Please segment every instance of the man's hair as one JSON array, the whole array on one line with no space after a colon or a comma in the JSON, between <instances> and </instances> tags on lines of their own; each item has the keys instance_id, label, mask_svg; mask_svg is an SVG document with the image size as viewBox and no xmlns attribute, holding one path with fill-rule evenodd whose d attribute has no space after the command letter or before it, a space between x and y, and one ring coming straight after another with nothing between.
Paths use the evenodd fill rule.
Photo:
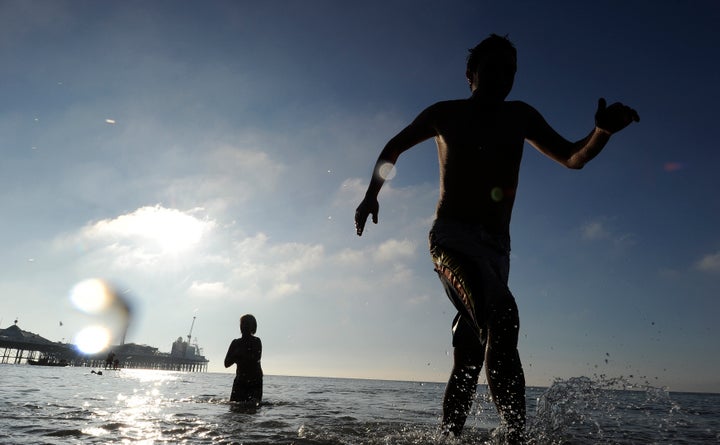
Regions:
<instances>
[{"instance_id":1,"label":"man's hair","mask_svg":"<svg viewBox=\"0 0 720 445\"><path fill-rule=\"evenodd\" d=\"M517 51L513 43L508 39L507 35L501 36L493 33L473 48L469 50L469 54L467 58L467 71L471 73L475 72L482 56L493 51L500 50L506 50L511 52L516 59L517 57Z\"/></svg>"}]
</instances>

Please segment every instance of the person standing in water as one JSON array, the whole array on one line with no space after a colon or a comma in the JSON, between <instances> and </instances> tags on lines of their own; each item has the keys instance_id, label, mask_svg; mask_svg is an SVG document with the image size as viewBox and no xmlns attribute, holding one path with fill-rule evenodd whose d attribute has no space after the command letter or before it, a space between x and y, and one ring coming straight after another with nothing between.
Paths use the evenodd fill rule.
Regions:
<instances>
[{"instance_id":1,"label":"person standing in water","mask_svg":"<svg viewBox=\"0 0 720 445\"><path fill-rule=\"evenodd\" d=\"M640 118L636 111L620 103L607 106L604 99L599 99L594 126L587 136L575 142L568 141L551 128L539 112L525 102L505 100L512 88L517 66L517 53L513 44L505 37L493 34L471 50L467 60L466 75L471 91L470 98L438 102L422 111L417 118L387 143L378 157L365 197L356 209L355 222L357 235L362 235L368 216L377 224L379 207L377 196L385 180L384 174L395 164L400 154L430 137L435 139L440 167L440 185L436 216L429 235L430 252L438 275L458 314L453 321L453 367L443 401L442 431L456 435L461 433L472 404L481 367L485 362L488 386L507 433L507 442L513 444L524 443L525 411L525 379L518 351L519 317L516 302L508 287L510 242L509 227L525 141L549 158L570 169L580 169L602 151L612 135Z\"/></svg>"},{"instance_id":2,"label":"person standing in water","mask_svg":"<svg viewBox=\"0 0 720 445\"><path fill-rule=\"evenodd\" d=\"M236 376L234 380L230 400L234 402L238 402L248 404L259 405L262 399L263 389L263 372L261 366L262 344L260 338L255 336L257 329L257 321L253 315L245 314L240 319L241 338L232 340L223 363L226 368L236 364Z\"/></svg>"}]
</instances>

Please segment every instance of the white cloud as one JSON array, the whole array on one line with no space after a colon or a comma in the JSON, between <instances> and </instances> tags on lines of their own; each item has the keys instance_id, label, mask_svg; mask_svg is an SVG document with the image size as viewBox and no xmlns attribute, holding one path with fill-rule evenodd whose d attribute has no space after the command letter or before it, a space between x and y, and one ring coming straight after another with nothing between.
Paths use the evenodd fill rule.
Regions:
<instances>
[{"instance_id":1,"label":"white cloud","mask_svg":"<svg viewBox=\"0 0 720 445\"><path fill-rule=\"evenodd\" d=\"M135 272L146 275L183 263L191 264L201 258L209 263L222 264L223 260L215 255L200 257L197 252L202 251L206 242L217 230L216 221L196 216L204 209L194 209L187 211L172 209L157 205L142 207L123 215L90 222L73 233L59 236L52 243L55 251L59 253L62 262L86 275L116 273L120 272L124 275ZM70 262L69 258L75 258L76 262Z\"/></svg>"},{"instance_id":2,"label":"white cloud","mask_svg":"<svg viewBox=\"0 0 720 445\"><path fill-rule=\"evenodd\" d=\"M226 297L231 294L231 291L224 282L203 282L193 281L188 291L189 296L204 298L217 298Z\"/></svg>"},{"instance_id":3,"label":"white cloud","mask_svg":"<svg viewBox=\"0 0 720 445\"><path fill-rule=\"evenodd\" d=\"M612 227L612 224L608 224L609 219L605 218L602 218L597 220L587 222L580 227L581 238L590 241L607 241L611 243L614 248L624 248L635 244L635 236L631 233L619 233Z\"/></svg>"},{"instance_id":4,"label":"white cloud","mask_svg":"<svg viewBox=\"0 0 720 445\"><path fill-rule=\"evenodd\" d=\"M285 165L272 159L261 147L264 143L249 142L243 146L235 146L223 145L205 150L201 159L191 153L179 153L175 157L190 159L198 164L192 168L195 173L182 176L175 175L167 180L167 186L163 193L164 199L180 200L191 205L198 203L218 211L224 210L232 205L244 203L252 199L262 199L266 194L275 191L281 177L286 170Z\"/></svg>"},{"instance_id":5,"label":"white cloud","mask_svg":"<svg viewBox=\"0 0 720 445\"><path fill-rule=\"evenodd\" d=\"M245 238L238 242L229 254L234 267L229 272L229 280L233 289L233 295L241 299L256 298L262 299L267 298L274 299L287 297L299 293L303 287L302 283L305 279L307 272L321 267L325 260L324 247L318 244L286 243L273 244L269 237L262 232L254 236Z\"/></svg>"},{"instance_id":6,"label":"white cloud","mask_svg":"<svg viewBox=\"0 0 720 445\"><path fill-rule=\"evenodd\" d=\"M364 263L366 255L362 251L351 249L345 248L335 255L335 259L339 264L346 265L354 267L360 266Z\"/></svg>"},{"instance_id":7,"label":"white cloud","mask_svg":"<svg viewBox=\"0 0 720 445\"><path fill-rule=\"evenodd\" d=\"M271 288L267 294L268 298L273 299L277 299L298 293L300 291L301 287L299 283L289 283L286 282L282 283L277 283Z\"/></svg>"},{"instance_id":8,"label":"white cloud","mask_svg":"<svg viewBox=\"0 0 720 445\"><path fill-rule=\"evenodd\" d=\"M104 276L108 274L120 274L126 283L142 283L143 287L160 289L172 286L189 296L198 298L263 299L285 298L299 293L308 279L307 272L323 267L327 260L323 245L292 242L273 242L268 235L261 233L249 236L242 234L234 225L222 226L213 221L199 219L192 213L156 206L141 208L127 214L90 223L71 236L57 240L56 245L62 258L81 249L74 265L81 275ZM217 241L228 238L240 240L228 244ZM189 275L194 279L189 285L184 285Z\"/></svg>"},{"instance_id":9,"label":"white cloud","mask_svg":"<svg viewBox=\"0 0 720 445\"><path fill-rule=\"evenodd\" d=\"M582 226L581 231L583 239L592 240L598 240L607 239L611 236L602 222L598 221L588 222Z\"/></svg>"},{"instance_id":10,"label":"white cloud","mask_svg":"<svg viewBox=\"0 0 720 445\"><path fill-rule=\"evenodd\" d=\"M696 267L700 270L705 272L716 273L720 273L720 251L712 254L707 254L696 263Z\"/></svg>"},{"instance_id":11,"label":"white cloud","mask_svg":"<svg viewBox=\"0 0 720 445\"><path fill-rule=\"evenodd\" d=\"M390 239L381 244L374 253L374 260L381 262L390 262L413 257L415 255L416 247L415 243L408 240L400 240Z\"/></svg>"},{"instance_id":12,"label":"white cloud","mask_svg":"<svg viewBox=\"0 0 720 445\"><path fill-rule=\"evenodd\" d=\"M122 215L112 219L104 219L88 225L81 230L80 237L86 240L98 242L109 242L114 245L139 247L142 252L154 252L158 255L169 253L175 253L190 249L199 243L202 237L215 227L214 221L199 219L191 214L197 211L185 212L175 209L169 209L157 205L153 207L148 206L140 208L128 214Z\"/></svg>"},{"instance_id":13,"label":"white cloud","mask_svg":"<svg viewBox=\"0 0 720 445\"><path fill-rule=\"evenodd\" d=\"M359 178L350 178L343 181L334 198L334 205L340 207L345 207L349 201L355 205L360 203L367 189L367 180L363 180Z\"/></svg>"}]
</instances>

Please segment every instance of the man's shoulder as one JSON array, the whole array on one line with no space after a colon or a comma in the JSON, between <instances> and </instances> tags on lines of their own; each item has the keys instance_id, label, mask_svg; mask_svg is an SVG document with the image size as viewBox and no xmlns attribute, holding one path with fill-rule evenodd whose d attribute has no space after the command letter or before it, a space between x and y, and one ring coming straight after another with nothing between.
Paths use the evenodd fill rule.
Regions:
<instances>
[{"instance_id":1,"label":"man's shoulder","mask_svg":"<svg viewBox=\"0 0 720 445\"><path fill-rule=\"evenodd\" d=\"M466 99L453 99L451 100L445 100L437 102L427 107L420 115L431 119L441 118L443 116L453 115L457 113L462 113L466 108L468 103Z\"/></svg>"},{"instance_id":2,"label":"man's shoulder","mask_svg":"<svg viewBox=\"0 0 720 445\"><path fill-rule=\"evenodd\" d=\"M440 109L447 108L466 107L468 103L468 99L448 99L450 100L445 100L437 102L427 108L436 108Z\"/></svg>"},{"instance_id":3,"label":"man's shoulder","mask_svg":"<svg viewBox=\"0 0 720 445\"><path fill-rule=\"evenodd\" d=\"M471 105L471 101L468 99L451 99L437 102L427 107L427 110L441 110L464 109ZM510 101L504 101L503 106L512 110L533 110L534 108L525 102L518 100L514 100Z\"/></svg>"},{"instance_id":4,"label":"man's shoulder","mask_svg":"<svg viewBox=\"0 0 720 445\"><path fill-rule=\"evenodd\" d=\"M505 101L505 105L512 111L523 113L537 113L537 110L531 105L521 100L509 100Z\"/></svg>"},{"instance_id":5,"label":"man's shoulder","mask_svg":"<svg viewBox=\"0 0 720 445\"><path fill-rule=\"evenodd\" d=\"M506 101L504 102L505 106L512 110L522 111L533 110L533 107L526 103L526 102L518 100L514 100L512 101Z\"/></svg>"}]
</instances>

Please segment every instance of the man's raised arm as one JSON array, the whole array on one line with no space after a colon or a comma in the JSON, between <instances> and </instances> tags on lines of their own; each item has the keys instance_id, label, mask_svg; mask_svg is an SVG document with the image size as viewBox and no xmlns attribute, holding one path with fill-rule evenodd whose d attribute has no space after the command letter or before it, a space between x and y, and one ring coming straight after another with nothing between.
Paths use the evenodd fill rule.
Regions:
<instances>
[{"instance_id":1,"label":"man's raised arm","mask_svg":"<svg viewBox=\"0 0 720 445\"><path fill-rule=\"evenodd\" d=\"M377 225L379 207L377 196L392 168L401 154L415 145L432 137L436 134L432 119L433 107L429 107L420 114L414 121L395 136L387 143L381 152L375 164L370 182L364 198L355 211L355 225L358 236L362 235L368 216L372 214L372 221Z\"/></svg>"},{"instance_id":2,"label":"man's raised arm","mask_svg":"<svg viewBox=\"0 0 720 445\"><path fill-rule=\"evenodd\" d=\"M633 122L640 122L639 114L633 109L618 102L607 107L605 99L601 98L598 103L598 108L595 115L595 128L584 138L575 142L569 142L552 129L536 110L528 106L529 117L527 138L528 142L545 155L571 169L580 169L588 162L600 153L608 141L611 135L623 129Z\"/></svg>"}]
</instances>

